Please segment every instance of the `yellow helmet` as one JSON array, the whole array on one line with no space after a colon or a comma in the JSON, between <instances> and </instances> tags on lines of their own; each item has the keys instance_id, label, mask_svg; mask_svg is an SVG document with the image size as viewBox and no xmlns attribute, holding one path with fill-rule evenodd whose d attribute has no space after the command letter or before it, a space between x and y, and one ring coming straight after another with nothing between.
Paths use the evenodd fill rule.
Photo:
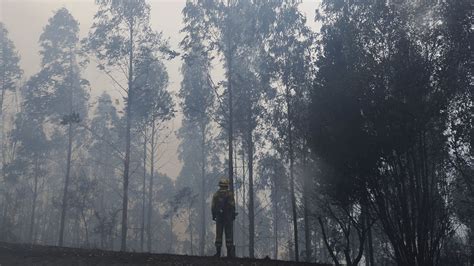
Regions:
<instances>
[{"instance_id":1,"label":"yellow helmet","mask_svg":"<svg viewBox=\"0 0 474 266\"><path fill-rule=\"evenodd\" d=\"M229 187L229 183L230 183L228 178L223 177L223 178L220 179L219 184L218 182L219 187Z\"/></svg>"}]
</instances>

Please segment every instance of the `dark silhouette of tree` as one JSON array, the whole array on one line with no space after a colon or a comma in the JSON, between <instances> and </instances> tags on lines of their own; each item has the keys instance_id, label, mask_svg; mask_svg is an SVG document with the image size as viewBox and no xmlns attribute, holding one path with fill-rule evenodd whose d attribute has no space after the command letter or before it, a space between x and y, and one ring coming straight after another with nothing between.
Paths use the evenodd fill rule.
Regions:
<instances>
[{"instance_id":1,"label":"dark silhouette of tree","mask_svg":"<svg viewBox=\"0 0 474 266\"><path fill-rule=\"evenodd\" d=\"M440 66L445 51L438 39L443 38L440 29L439 3L414 3L406 0L394 5L381 2L353 3L333 1L324 1L324 13L318 18L323 22L318 70L312 95L311 112L313 118L311 124L313 133L310 137L313 149L327 168L327 178L323 180L327 194L341 206L352 204L368 207L379 220L384 232L392 246L397 263L401 265L437 265L443 242L451 231L450 210L452 202L444 200L451 192L448 174L450 168L446 134L449 102L455 95L454 90L441 87Z\"/></svg>"}]
</instances>

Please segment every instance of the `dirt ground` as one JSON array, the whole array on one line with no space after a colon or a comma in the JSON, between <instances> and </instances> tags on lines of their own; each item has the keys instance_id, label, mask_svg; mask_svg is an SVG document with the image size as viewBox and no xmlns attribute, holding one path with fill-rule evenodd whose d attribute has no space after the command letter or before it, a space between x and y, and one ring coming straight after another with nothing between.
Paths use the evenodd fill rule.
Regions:
<instances>
[{"instance_id":1,"label":"dirt ground","mask_svg":"<svg viewBox=\"0 0 474 266\"><path fill-rule=\"evenodd\" d=\"M255 266L259 265L270 266L278 265L285 266L293 265L297 266L310 265L317 265L321 266L322 264L299 263L293 262L279 261L267 259L242 259L238 258L234 259L180 255L143 253L121 252L99 250L95 249L63 248L51 246L46 246L23 244L15 244L0 242L0 266L19 265L17 266L42 265L81 266L86 265L161 265L165 266L170 265L176 266L187 265L213 265L244 266L248 265Z\"/></svg>"}]
</instances>

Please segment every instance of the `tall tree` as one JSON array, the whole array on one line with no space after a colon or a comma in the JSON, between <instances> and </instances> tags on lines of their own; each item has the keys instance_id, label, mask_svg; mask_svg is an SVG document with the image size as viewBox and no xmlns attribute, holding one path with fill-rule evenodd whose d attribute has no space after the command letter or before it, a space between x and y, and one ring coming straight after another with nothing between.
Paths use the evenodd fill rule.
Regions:
<instances>
[{"instance_id":1,"label":"tall tree","mask_svg":"<svg viewBox=\"0 0 474 266\"><path fill-rule=\"evenodd\" d=\"M90 122L90 128L83 124L81 124L89 129L91 137L90 144L88 148L91 170L91 174L98 184L96 199L94 206L94 215L97 219L97 223L92 232L99 234L101 248L113 248L113 236L120 208L120 196L115 192L120 190L117 178L116 169L119 169L122 163L123 153L120 143L122 135L122 129L116 108L113 103L111 97L108 93L104 92L97 98L97 105Z\"/></svg>"},{"instance_id":2,"label":"tall tree","mask_svg":"<svg viewBox=\"0 0 474 266\"><path fill-rule=\"evenodd\" d=\"M265 155L259 162L257 171L262 183L270 189L270 198L272 206L272 216L273 244L273 252L274 259L278 259L281 245L281 240L280 240L282 228L284 227L283 222L287 216L287 211L291 203L291 198L288 192L289 180L285 166L281 159L274 155Z\"/></svg>"},{"instance_id":3,"label":"tall tree","mask_svg":"<svg viewBox=\"0 0 474 266\"><path fill-rule=\"evenodd\" d=\"M0 77L0 87L1 91L0 102L0 114L2 121L1 133L2 137L1 143L2 169L2 182L5 182L3 187L6 187L5 173L5 169L7 161L7 157L5 143L6 139L4 129L5 120L4 117L4 100L7 92L15 91L17 85L22 76L23 72L19 66L20 57L16 51L13 42L8 37L8 32L4 24L0 22ZM9 189L5 189L2 193L2 195L5 199L2 204L3 213L6 214L5 210L7 210L8 200L9 196L7 194ZM3 214L2 216L1 224L3 225L4 221L7 217Z\"/></svg>"},{"instance_id":4,"label":"tall tree","mask_svg":"<svg viewBox=\"0 0 474 266\"><path fill-rule=\"evenodd\" d=\"M94 20L88 40L88 47L103 64L98 65L102 69L104 69L124 94L125 108L125 150L124 155L122 221L121 240L121 250L125 251L127 238L128 192L130 169L131 137L131 129L133 116L132 113L135 95L135 89L134 80L136 76L134 69L140 57L140 53L152 54L156 56L159 51L168 51L161 40L161 34L152 31L150 27L150 6L143 0L138 0L128 1L96 0L99 7ZM121 84L113 77L115 69L124 75L127 84Z\"/></svg>"},{"instance_id":5,"label":"tall tree","mask_svg":"<svg viewBox=\"0 0 474 266\"><path fill-rule=\"evenodd\" d=\"M194 180L194 184L200 187L199 192L200 209L199 242L199 254L204 256L205 252L206 228L207 228L206 219L206 201L210 192L207 188L207 176L209 160L211 149L212 127L211 111L212 113L215 98L213 85L210 77L211 63L211 59L205 43L206 25L201 19L201 10L191 2L188 2L183 10L183 20L185 25L182 31L187 33L181 44L186 53L183 56L184 63L182 68L183 80L181 84L180 95L182 99L181 105L184 116L182 128L180 129L179 134L183 141L180 147L180 157L185 164L184 169L189 168L191 172L187 172L188 175L200 176L200 181ZM196 160L197 156L201 160Z\"/></svg>"},{"instance_id":6,"label":"tall tree","mask_svg":"<svg viewBox=\"0 0 474 266\"><path fill-rule=\"evenodd\" d=\"M159 59L148 53L144 52L137 63L136 68L136 76L134 81L136 92L136 105L133 111L137 118L141 120L146 132L146 128L149 128L150 135L148 137L150 141L150 174L148 206L147 237L147 248L150 253L152 248L153 228L152 220L153 216L153 187L157 149L157 140L158 130L162 123L174 117L174 104L172 100L171 95L166 89L168 85L168 76L167 71L164 65Z\"/></svg>"},{"instance_id":7,"label":"tall tree","mask_svg":"<svg viewBox=\"0 0 474 266\"><path fill-rule=\"evenodd\" d=\"M88 82L80 78L80 69L76 57L79 52L78 23L72 16L67 9L63 8L57 11L49 21L40 37L40 42L42 59L41 63L42 67L40 76L43 76L44 86L46 95L43 99L48 102L44 111L56 124L67 125L67 134L66 171L63 192L58 245L62 247L63 241L68 199L68 191L70 180L71 171L72 151L76 124L87 115L85 103L88 96L84 88Z\"/></svg>"},{"instance_id":8,"label":"tall tree","mask_svg":"<svg viewBox=\"0 0 474 266\"><path fill-rule=\"evenodd\" d=\"M234 78L234 64L235 50L238 45L239 40L239 36L235 31L237 27L239 19L237 12L235 12L236 6L241 1L230 0L226 0L210 2L197 0L189 3L191 7L187 10L192 10L192 16L200 22L192 22L199 27L201 27L206 30L200 32L205 40L208 48L215 49L221 55L225 70L225 88L221 95L217 95L219 102L219 114L221 118L220 124L225 131L227 139L228 154L227 159L227 175L230 181L230 191L234 191L234 119Z\"/></svg>"},{"instance_id":9,"label":"tall tree","mask_svg":"<svg viewBox=\"0 0 474 266\"><path fill-rule=\"evenodd\" d=\"M38 201L40 194L40 181L45 177L48 154L50 150L50 144L47 138L43 127L46 117L44 114L35 112L33 106L39 104L43 100L41 96L42 90L37 88L42 86L38 81L38 76L33 76L27 83L22 91L22 97L24 101L22 105L22 110L16 117L15 122L15 126L11 133L12 141L16 143L16 155L14 161L8 165L7 171L9 175L26 176L33 180L32 191L33 191L32 198L28 239L31 243L35 243L35 230L36 226Z\"/></svg>"},{"instance_id":10,"label":"tall tree","mask_svg":"<svg viewBox=\"0 0 474 266\"><path fill-rule=\"evenodd\" d=\"M13 91L16 89L17 83L21 78L23 73L19 65L20 58L18 54L15 49L13 42L8 38L8 32L4 24L0 22L0 43L1 47L0 54L0 66L1 64L0 73L1 77L0 86L1 90L0 103L0 111L3 115L3 105L5 96L8 91Z\"/></svg>"},{"instance_id":11,"label":"tall tree","mask_svg":"<svg viewBox=\"0 0 474 266\"><path fill-rule=\"evenodd\" d=\"M330 196L342 202L368 206L380 221L384 232L392 245L397 263L401 265L437 265L443 241L451 230L450 211L450 191L448 155L446 133L449 101L453 98L453 90L441 87L439 60L444 53L440 40L439 7L438 3L403 1L394 5L389 2L354 2L324 1L321 19L323 23L318 71L312 96L311 108L313 133L311 137L312 147L329 168L331 179L325 180Z\"/></svg>"},{"instance_id":12,"label":"tall tree","mask_svg":"<svg viewBox=\"0 0 474 266\"><path fill-rule=\"evenodd\" d=\"M41 166L45 163L48 148L48 141L43 129L43 123L46 117L43 113L39 113L29 110L35 110L29 108L37 104L41 105L42 98L40 97L42 90L36 88L40 86L37 78L33 76L20 91L22 96L21 111L15 117L14 124L10 134L15 147L15 156L12 161L7 164L4 170L5 177L3 181L6 191L4 195L2 225L2 229L0 235L4 240L12 240L17 236L13 233L15 224L12 220L14 216L14 205L12 201L16 201L17 194L20 187L32 183L30 187L32 191L31 200L31 208L29 220L29 224L28 241L34 242L33 236L36 219L36 209L39 192L39 183L44 176L44 167Z\"/></svg>"},{"instance_id":13,"label":"tall tree","mask_svg":"<svg viewBox=\"0 0 474 266\"><path fill-rule=\"evenodd\" d=\"M304 139L307 132L306 121L306 108L308 101L311 76L312 62L311 53L312 33L306 25L306 18L298 9L299 3L290 1L279 12L277 18L277 25L272 33L269 52L273 62L275 80L282 84L274 101L275 112L274 117L274 122L278 132L278 137L276 143L277 149L282 153L289 163L290 192L291 196L291 207L293 215L293 227L294 237L295 259L299 261L298 217L296 200L297 196L295 176L296 175L295 164L299 161L303 162L308 155ZM305 259L309 262L311 255L311 249L307 202L308 188L307 178L303 175L303 188L305 233L306 255Z\"/></svg>"}]
</instances>

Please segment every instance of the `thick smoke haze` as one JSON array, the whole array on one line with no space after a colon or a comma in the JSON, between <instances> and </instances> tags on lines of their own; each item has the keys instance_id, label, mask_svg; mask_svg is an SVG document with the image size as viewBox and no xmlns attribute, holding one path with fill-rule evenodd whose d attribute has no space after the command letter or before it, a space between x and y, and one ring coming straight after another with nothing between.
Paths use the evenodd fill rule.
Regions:
<instances>
[{"instance_id":1,"label":"thick smoke haze","mask_svg":"<svg viewBox=\"0 0 474 266\"><path fill-rule=\"evenodd\" d=\"M14 43L21 57L20 65L25 74L25 80L40 70L40 58L38 40L44 26L55 11L63 7L67 8L80 24L80 38L86 37L92 24L93 17L97 10L97 6L93 0L0 0L0 19L6 26L9 31L9 36ZM186 1L182 0L154 0L149 2L151 6L151 23L154 30L162 31L164 38L168 39L172 49L180 52L179 43L184 36L180 31L182 27L182 11ZM158 162L161 172L175 179L181 170L182 164L178 159L177 150L179 143L176 135L171 133L161 146L159 153L163 155L162 159ZM117 90L112 87L110 78L96 70L96 64L92 61L82 75L91 83L91 104L105 90L115 98L122 100ZM180 68L182 61L178 58L165 62L169 76L169 89L175 96L179 89L182 78ZM300 5L301 11L307 15L307 24L315 30L318 26L314 20L314 10L318 7L319 1L307 0ZM182 114L178 111L175 118L167 122L166 127L172 132L177 130L181 124ZM223 79L223 71L217 71L217 77Z\"/></svg>"},{"instance_id":2,"label":"thick smoke haze","mask_svg":"<svg viewBox=\"0 0 474 266\"><path fill-rule=\"evenodd\" d=\"M299 261L337 265L461 265L474 265L474 198L472 32L472 1L356 0L0 0L0 266L4 255L25 260L36 254L48 260L51 249L61 253L61 265L69 265L69 251L87 255L85 264L93 264L99 257L112 263L119 259L136 262L139 257L148 263L178 261L182 264L212 265L219 261L229 265L299 265Z\"/></svg>"}]
</instances>

